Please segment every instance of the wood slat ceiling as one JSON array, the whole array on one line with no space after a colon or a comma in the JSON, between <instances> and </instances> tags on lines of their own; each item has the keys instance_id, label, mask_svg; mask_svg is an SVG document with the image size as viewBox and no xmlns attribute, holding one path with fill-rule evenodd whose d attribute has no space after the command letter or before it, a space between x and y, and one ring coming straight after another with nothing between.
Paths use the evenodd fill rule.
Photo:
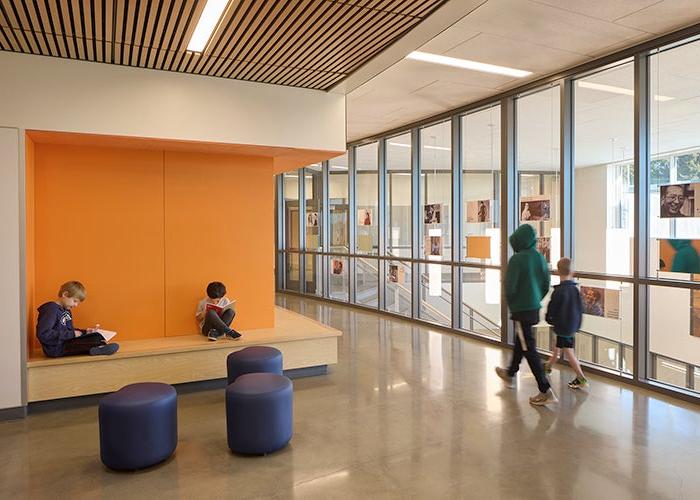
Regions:
<instances>
[{"instance_id":1,"label":"wood slat ceiling","mask_svg":"<svg viewBox=\"0 0 700 500\"><path fill-rule=\"evenodd\" d=\"M203 53L187 52L186 47L205 4L206 0L0 0L0 50L67 58L323 90L329 89L418 24L448 0L232 0L214 35Z\"/></svg>"}]
</instances>

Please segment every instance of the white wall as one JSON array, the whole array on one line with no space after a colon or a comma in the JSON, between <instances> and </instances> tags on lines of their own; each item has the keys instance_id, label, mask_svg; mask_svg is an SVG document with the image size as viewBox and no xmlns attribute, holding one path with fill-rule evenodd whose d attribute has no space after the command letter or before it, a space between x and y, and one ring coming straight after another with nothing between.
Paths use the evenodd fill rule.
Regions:
<instances>
[{"instance_id":1,"label":"white wall","mask_svg":"<svg viewBox=\"0 0 700 500\"><path fill-rule=\"evenodd\" d=\"M22 406L22 340L20 320L20 225L19 168L19 129L0 128L0 236L0 319L0 409L18 407Z\"/></svg>"},{"instance_id":2,"label":"white wall","mask_svg":"<svg viewBox=\"0 0 700 500\"><path fill-rule=\"evenodd\" d=\"M0 97L0 125L31 129L168 139L257 145L326 150L345 150L345 96L336 94L309 90L160 71L5 52L0 52Z\"/></svg>"}]
</instances>

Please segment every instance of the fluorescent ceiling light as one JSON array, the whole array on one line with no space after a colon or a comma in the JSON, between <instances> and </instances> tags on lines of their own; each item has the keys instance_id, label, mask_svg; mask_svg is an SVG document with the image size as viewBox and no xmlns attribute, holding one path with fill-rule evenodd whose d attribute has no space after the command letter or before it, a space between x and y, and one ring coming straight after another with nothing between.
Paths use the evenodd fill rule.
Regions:
<instances>
[{"instance_id":1,"label":"fluorescent ceiling light","mask_svg":"<svg viewBox=\"0 0 700 500\"><path fill-rule=\"evenodd\" d=\"M346 166L335 165L331 165L331 168L339 169L344 170L348 170L348 167Z\"/></svg>"},{"instance_id":2,"label":"fluorescent ceiling light","mask_svg":"<svg viewBox=\"0 0 700 500\"><path fill-rule=\"evenodd\" d=\"M450 147L446 147L429 145L422 145L423 148L444 151L450 151L451 149ZM394 142L388 144L391 146L410 148L411 146L410 144L400 143L392 143Z\"/></svg>"},{"instance_id":3,"label":"fluorescent ceiling light","mask_svg":"<svg viewBox=\"0 0 700 500\"><path fill-rule=\"evenodd\" d=\"M520 78L528 76L532 74L532 72L468 60L417 51L407 54L406 59L410 59L455 67L464 69L510 76Z\"/></svg>"},{"instance_id":4,"label":"fluorescent ceiling light","mask_svg":"<svg viewBox=\"0 0 700 500\"><path fill-rule=\"evenodd\" d=\"M595 90L619 94L624 95L633 96L635 92L631 89L609 85L585 81L577 81L577 87ZM654 100L662 102L673 100L675 99L672 97L658 95L654 95Z\"/></svg>"},{"instance_id":5,"label":"fluorescent ceiling light","mask_svg":"<svg viewBox=\"0 0 700 500\"><path fill-rule=\"evenodd\" d=\"M207 1L187 47L187 51L202 52L208 43L224 12L230 0L207 0Z\"/></svg>"}]
</instances>

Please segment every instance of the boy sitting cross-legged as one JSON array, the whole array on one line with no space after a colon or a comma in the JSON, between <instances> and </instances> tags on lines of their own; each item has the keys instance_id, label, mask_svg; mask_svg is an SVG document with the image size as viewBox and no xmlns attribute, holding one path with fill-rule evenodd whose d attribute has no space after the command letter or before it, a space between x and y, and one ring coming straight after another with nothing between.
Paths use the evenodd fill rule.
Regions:
<instances>
[{"instance_id":1,"label":"boy sitting cross-legged","mask_svg":"<svg viewBox=\"0 0 700 500\"><path fill-rule=\"evenodd\" d=\"M235 340L239 340L242 335L230 327L235 315L235 301L232 301L226 297L226 288L224 284L220 282L211 282L207 287L207 296L199 302L196 313L196 318L199 323L202 334L212 341L216 341L223 336L227 336Z\"/></svg>"},{"instance_id":2,"label":"boy sitting cross-legged","mask_svg":"<svg viewBox=\"0 0 700 500\"><path fill-rule=\"evenodd\" d=\"M71 281L63 284L60 288L57 301L48 302L39 307L36 334L41 343L44 354L50 357L58 357L83 354L96 355L110 355L116 353L120 346L115 343L106 343L103 337L92 329L77 329L73 326L71 310L79 305L86 297L86 289L79 281Z\"/></svg>"}]
</instances>

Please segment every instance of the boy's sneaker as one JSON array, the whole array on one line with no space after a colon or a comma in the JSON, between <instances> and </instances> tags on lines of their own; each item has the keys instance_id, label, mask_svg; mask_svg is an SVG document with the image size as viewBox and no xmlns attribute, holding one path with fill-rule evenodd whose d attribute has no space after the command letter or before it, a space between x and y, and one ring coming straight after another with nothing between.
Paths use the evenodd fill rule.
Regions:
<instances>
[{"instance_id":1,"label":"boy's sneaker","mask_svg":"<svg viewBox=\"0 0 700 500\"><path fill-rule=\"evenodd\" d=\"M507 387L513 387L514 385L514 377L510 376L508 370L504 368L500 367L496 367L495 370L497 375L503 380Z\"/></svg>"},{"instance_id":2,"label":"boy's sneaker","mask_svg":"<svg viewBox=\"0 0 700 500\"><path fill-rule=\"evenodd\" d=\"M93 356L100 355L111 355L117 352L120 346L116 343L109 343L111 344L106 344L90 348L89 354Z\"/></svg>"},{"instance_id":3,"label":"boy's sneaker","mask_svg":"<svg viewBox=\"0 0 700 500\"><path fill-rule=\"evenodd\" d=\"M208 334L207 338L211 341L217 341L222 335L217 330L213 329L211 329Z\"/></svg>"},{"instance_id":4,"label":"boy's sneaker","mask_svg":"<svg viewBox=\"0 0 700 500\"><path fill-rule=\"evenodd\" d=\"M551 388L544 393L539 393L535 396L531 397L529 400L530 404L537 406L541 406L546 405L552 403L557 403L558 399L555 394Z\"/></svg>"},{"instance_id":5,"label":"boy's sneaker","mask_svg":"<svg viewBox=\"0 0 700 500\"><path fill-rule=\"evenodd\" d=\"M230 329L227 333L226 331L226 336L230 337L233 340L239 340L242 336L241 334L236 331L232 329Z\"/></svg>"},{"instance_id":6,"label":"boy's sneaker","mask_svg":"<svg viewBox=\"0 0 700 500\"><path fill-rule=\"evenodd\" d=\"M577 377L569 382L568 385L571 389L576 389L587 388L591 385L590 384L587 379L581 379Z\"/></svg>"}]
</instances>

